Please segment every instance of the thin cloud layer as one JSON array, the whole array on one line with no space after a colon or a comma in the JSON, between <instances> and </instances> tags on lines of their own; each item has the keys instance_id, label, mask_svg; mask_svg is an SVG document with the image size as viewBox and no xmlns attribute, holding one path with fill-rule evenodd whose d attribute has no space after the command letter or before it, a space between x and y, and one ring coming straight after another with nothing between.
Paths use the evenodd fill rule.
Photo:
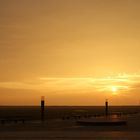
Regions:
<instances>
[{"instance_id":1,"label":"thin cloud layer","mask_svg":"<svg viewBox=\"0 0 140 140\"><path fill-rule=\"evenodd\" d=\"M18 89L30 89L42 91L65 91L67 94L67 91L84 92L94 91L99 92L109 92L114 85L119 91L127 92L125 91L134 90L139 90L140 80L140 75L135 75L137 74L132 75L128 75L124 74L123 75L113 76L115 77L99 78L89 78L91 77L83 78L61 78L43 77L33 80L21 82L1 82L0 85L1 88Z\"/></svg>"}]
</instances>

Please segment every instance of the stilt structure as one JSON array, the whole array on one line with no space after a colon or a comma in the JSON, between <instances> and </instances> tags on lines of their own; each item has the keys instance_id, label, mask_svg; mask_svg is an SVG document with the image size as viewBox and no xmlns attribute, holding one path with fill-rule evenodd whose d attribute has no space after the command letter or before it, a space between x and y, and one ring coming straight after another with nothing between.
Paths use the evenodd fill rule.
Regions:
<instances>
[{"instance_id":1,"label":"stilt structure","mask_svg":"<svg viewBox=\"0 0 140 140\"><path fill-rule=\"evenodd\" d=\"M105 114L107 118L108 115L108 100L106 98L105 105Z\"/></svg>"},{"instance_id":2,"label":"stilt structure","mask_svg":"<svg viewBox=\"0 0 140 140\"><path fill-rule=\"evenodd\" d=\"M43 95L41 98L41 121L44 122L45 118L45 99Z\"/></svg>"}]
</instances>

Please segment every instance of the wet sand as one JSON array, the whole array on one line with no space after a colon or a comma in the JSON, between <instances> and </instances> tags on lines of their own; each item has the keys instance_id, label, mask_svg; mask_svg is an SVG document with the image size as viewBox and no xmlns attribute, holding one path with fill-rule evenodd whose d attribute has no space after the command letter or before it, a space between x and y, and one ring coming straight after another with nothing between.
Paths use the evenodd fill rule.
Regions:
<instances>
[{"instance_id":1,"label":"wet sand","mask_svg":"<svg viewBox=\"0 0 140 140\"><path fill-rule=\"evenodd\" d=\"M76 139L81 140L108 140L139 140L140 138L140 125L139 127L140 121L140 115L136 114L128 117L127 120L128 121L127 125L121 126L81 126L77 125L76 120L67 120L57 119L46 121L43 124L39 121L35 121L25 122L25 124L20 123L14 124L15 123L0 125L0 140L12 140L10 139L17 140L28 140L26 139L33 140L31 139L40 140L46 139L49 140L72 140Z\"/></svg>"},{"instance_id":2,"label":"wet sand","mask_svg":"<svg viewBox=\"0 0 140 140\"><path fill-rule=\"evenodd\" d=\"M77 120L88 119L86 118L76 118L70 117L66 119L67 118L64 119L60 117L55 117L52 119L46 119L44 123L43 123L39 120L34 120L36 119L30 120L25 120L25 122L24 123L20 122L8 122L4 124L0 123L0 140L45 140L43 139L50 140L139 140L140 138L140 114L138 111L137 113L127 114L123 116L127 121L127 125L119 126L83 126L76 124ZM99 117L92 117L93 120Z\"/></svg>"},{"instance_id":3,"label":"wet sand","mask_svg":"<svg viewBox=\"0 0 140 140\"><path fill-rule=\"evenodd\" d=\"M5 132L1 134L0 135L0 139L3 140L37 140L71 140L138 140L140 139L140 135L139 132L131 132L113 131L107 131L103 132L101 131L97 132L93 131L59 131L25 131L19 132L15 131L17 132Z\"/></svg>"}]
</instances>

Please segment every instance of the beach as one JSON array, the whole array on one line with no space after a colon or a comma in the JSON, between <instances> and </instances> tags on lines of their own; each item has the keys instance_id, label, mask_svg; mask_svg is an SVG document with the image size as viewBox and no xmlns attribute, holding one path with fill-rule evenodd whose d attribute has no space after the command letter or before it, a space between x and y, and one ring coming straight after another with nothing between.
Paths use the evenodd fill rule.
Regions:
<instances>
[{"instance_id":1,"label":"beach","mask_svg":"<svg viewBox=\"0 0 140 140\"><path fill-rule=\"evenodd\" d=\"M37 132L33 131L27 132L29 131L26 131L22 132L9 132L1 134L0 135L0 139L3 140L34 140L32 139L39 140L45 140L43 139L50 140L77 140L75 139L82 140L138 140L140 139L139 132L130 132L112 131L100 132L102 131L97 132L93 132L83 131L82 133L79 131L76 132L70 131L65 132L61 131L41 131Z\"/></svg>"},{"instance_id":2,"label":"beach","mask_svg":"<svg viewBox=\"0 0 140 140\"><path fill-rule=\"evenodd\" d=\"M123 116L127 121L127 125L117 126L82 126L78 124L77 125L77 121L82 120L95 120L102 117L103 116L95 116L93 112L93 114L89 111L90 110L95 109L93 110L99 109L99 112L95 111L100 114L104 113L102 112L101 113L99 107L80 107L80 109L86 110L87 110L84 114L82 110L80 110L80 112L78 107L50 107L47 113L47 109L46 111L46 115L51 116L52 114L55 115L55 117L52 117L46 118L44 122L38 119L36 119L37 116L32 115L32 119L26 120L25 121L25 122L20 121L18 122L12 121L8 121L3 124L0 124L0 139L3 140L11 140L9 139L18 140L23 140L27 139L32 140L32 139L39 140L45 139L50 140L72 140L76 139L81 140L89 140L93 139L98 140L115 140L113 139L120 140L136 140L140 139L140 125L139 127L140 121L139 117L140 119L139 107L131 108L133 107L128 107L126 112L125 113L126 108L126 107L120 107L124 109L125 114ZM25 114L23 115L30 116L36 112L33 111L38 111L39 112L38 108L30 108L33 112L31 114L27 114L24 112L29 112L28 111L29 108L24 108L24 110L22 107L20 111ZM82 118L77 118L73 116L73 112L78 111L79 115L84 115L80 117ZM7 108L7 114L9 113L10 116L11 109ZM89 115L94 115L89 117L86 116L88 111L92 114L88 114ZM12 112L11 114L13 119L13 114L15 108L12 108ZM62 115L62 111L64 116L66 117L59 117ZM117 107L115 111L119 111ZM101 110L103 111L103 107L101 107ZM72 109L73 111L72 113L71 111ZM56 113L58 116L56 117ZM1 111L2 113L2 108ZM18 115L17 113L16 116ZM68 116L69 113L69 118Z\"/></svg>"}]
</instances>

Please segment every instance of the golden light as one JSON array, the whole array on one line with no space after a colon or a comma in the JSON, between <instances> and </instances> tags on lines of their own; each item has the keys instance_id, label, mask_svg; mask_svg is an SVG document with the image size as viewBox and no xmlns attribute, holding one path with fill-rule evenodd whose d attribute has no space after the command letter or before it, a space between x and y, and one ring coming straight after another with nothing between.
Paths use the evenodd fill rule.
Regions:
<instances>
[{"instance_id":1,"label":"golden light","mask_svg":"<svg viewBox=\"0 0 140 140\"><path fill-rule=\"evenodd\" d=\"M118 90L118 88L114 86L112 87L111 88L111 89L114 95L116 95Z\"/></svg>"}]
</instances>

